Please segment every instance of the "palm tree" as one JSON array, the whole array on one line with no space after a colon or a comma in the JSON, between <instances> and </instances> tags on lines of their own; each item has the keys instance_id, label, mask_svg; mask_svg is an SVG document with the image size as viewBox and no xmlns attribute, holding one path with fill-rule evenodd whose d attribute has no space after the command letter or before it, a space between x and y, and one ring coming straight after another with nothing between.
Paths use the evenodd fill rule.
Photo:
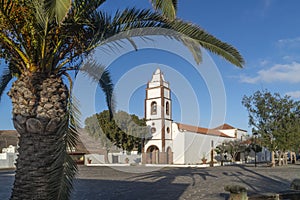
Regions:
<instances>
[{"instance_id":1,"label":"palm tree","mask_svg":"<svg viewBox=\"0 0 300 200\"><path fill-rule=\"evenodd\" d=\"M157 33L155 27L173 31L165 32L167 36L180 41L188 47L197 61L201 61L200 47L203 47L227 60L238 67L242 67L244 62L243 58L235 48L219 40L199 27L176 18L176 10L177 0L163 0L151 1L157 11L129 9L118 11L112 16L98 9L103 4L104 0L15 0L0 0L0 58L6 61L7 67L0 81L0 95L10 81L15 80L9 92L13 105L13 124L20 135L19 140L19 155L17 160L15 180L11 199L69 199L72 183L72 179L76 171L76 165L68 155L66 150L75 147L77 139L76 124L76 102L72 96L72 72L77 73L79 69L87 70L87 73L95 70L96 63L88 63L82 68L85 59L96 47L107 44L112 48L118 48L120 39L127 39L136 49L137 47L131 37ZM108 106L112 108L111 98L112 92L112 86L108 71L104 70L102 76L93 77L93 73L89 73L93 78L98 80L100 85L105 92ZM119 33L118 38L111 37ZM139 31L129 32L134 29Z\"/></svg>"}]
</instances>

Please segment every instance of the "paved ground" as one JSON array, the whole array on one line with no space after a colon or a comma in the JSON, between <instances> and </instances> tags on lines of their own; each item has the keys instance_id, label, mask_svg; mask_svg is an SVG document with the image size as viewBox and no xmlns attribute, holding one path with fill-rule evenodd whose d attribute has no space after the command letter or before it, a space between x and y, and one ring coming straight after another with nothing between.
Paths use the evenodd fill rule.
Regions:
<instances>
[{"instance_id":1,"label":"paved ground","mask_svg":"<svg viewBox=\"0 0 300 200\"><path fill-rule=\"evenodd\" d=\"M257 193L279 192L288 190L291 182L295 178L300 178L300 165L291 165L284 167L271 168L263 166L258 167L238 165L236 166L229 166L209 168L161 168L134 166L128 167L92 167L80 166L79 174L75 182L75 189L72 195L72 200L129 199L169 199L202 199L223 200L228 198L228 193L224 190L224 186L228 184L237 183L246 186L250 195ZM0 171L0 199L4 200L9 198L10 192L14 177L12 171Z\"/></svg>"}]
</instances>

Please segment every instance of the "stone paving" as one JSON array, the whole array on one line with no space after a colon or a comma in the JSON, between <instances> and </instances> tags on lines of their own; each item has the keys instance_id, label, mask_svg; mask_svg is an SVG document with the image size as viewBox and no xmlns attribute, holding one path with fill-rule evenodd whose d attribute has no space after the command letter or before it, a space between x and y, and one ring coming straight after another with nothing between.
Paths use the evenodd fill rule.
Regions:
<instances>
[{"instance_id":1,"label":"stone paving","mask_svg":"<svg viewBox=\"0 0 300 200\"><path fill-rule=\"evenodd\" d=\"M248 194L251 195L265 193L275 193L288 190L292 180L296 178L300 178L300 165L290 165L283 167L272 168L264 166L257 167L241 165L229 166L206 168L172 168L174 167L164 168L138 166L116 167L94 167L80 166L78 175L75 181L73 194L71 200L82 200L123 199L127 200L146 199L166 199L170 200L175 199L194 199L223 200L228 198L229 194L224 190L224 186L232 183L242 185L248 188ZM10 192L14 178L13 171L0 171L0 200L4 200L9 199Z\"/></svg>"}]
</instances>

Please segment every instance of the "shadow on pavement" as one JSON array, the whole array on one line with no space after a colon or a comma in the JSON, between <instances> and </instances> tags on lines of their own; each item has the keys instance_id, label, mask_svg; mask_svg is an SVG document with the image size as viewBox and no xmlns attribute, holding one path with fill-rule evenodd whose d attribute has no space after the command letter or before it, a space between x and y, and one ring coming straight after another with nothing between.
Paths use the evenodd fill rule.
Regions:
<instances>
[{"instance_id":1,"label":"shadow on pavement","mask_svg":"<svg viewBox=\"0 0 300 200\"><path fill-rule=\"evenodd\" d=\"M207 199L207 195L208 194L202 193L206 198L204 196L200 197L199 194L199 180L203 185L208 178L213 179L219 178L217 176L213 175L208 171L203 169L201 170L193 168L164 168L159 170L137 174L120 172L116 172L115 170L107 168L98 169L98 170L91 168L90 172L95 171L94 173L101 173L97 170L105 171L113 177L109 177L101 175L102 180L82 177L75 180L75 189L72 196L72 200L93 199L141 199L145 200L160 199L172 200L181 199L183 195L187 199ZM214 193L212 199L227 199L229 194L221 193Z\"/></svg>"},{"instance_id":2,"label":"shadow on pavement","mask_svg":"<svg viewBox=\"0 0 300 200\"><path fill-rule=\"evenodd\" d=\"M85 200L120 199L124 200L141 199L179 199L179 198L189 185L190 184L174 184L167 181L147 182L140 181L136 182L130 181L106 180L79 179L78 179L75 182L75 189L72 195L72 200Z\"/></svg>"},{"instance_id":3,"label":"shadow on pavement","mask_svg":"<svg viewBox=\"0 0 300 200\"><path fill-rule=\"evenodd\" d=\"M263 193L280 192L286 190L288 190L290 185L290 181L279 176L275 176L275 175L272 176L263 174L269 170L275 170L271 168L252 168L246 167L242 165L236 165L235 167L242 169L235 172L228 173L224 172L222 173L226 176L233 176L236 178L237 182L241 183L248 188L248 194L250 195L259 193Z\"/></svg>"}]
</instances>

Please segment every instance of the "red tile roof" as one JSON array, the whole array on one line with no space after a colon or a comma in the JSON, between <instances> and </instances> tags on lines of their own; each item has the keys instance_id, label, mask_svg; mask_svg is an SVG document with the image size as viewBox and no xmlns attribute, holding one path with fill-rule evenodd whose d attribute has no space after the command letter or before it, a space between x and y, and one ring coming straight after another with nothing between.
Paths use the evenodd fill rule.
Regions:
<instances>
[{"instance_id":1,"label":"red tile roof","mask_svg":"<svg viewBox=\"0 0 300 200\"><path fill-rule=\"evenodd\" d=\"M220 129L224 130L229 129L236 129L236 128L230 125L225 123L225 124L219 126L213 129L217 129L220 130Z\"/></svg>"},{"instance_id":2,"label":"red tile roof","mask_svg":"<svg viewBox=\"0 0 300 200\"><path fill-rule=\"evenodd\" d=\"M189 125L177 123L179 129L186 130L184 131L189 131L201 134L209 135L213 135L223 137L231 138L231 137L215 129L211 129Z\"/></svg>"}]
</instances>

